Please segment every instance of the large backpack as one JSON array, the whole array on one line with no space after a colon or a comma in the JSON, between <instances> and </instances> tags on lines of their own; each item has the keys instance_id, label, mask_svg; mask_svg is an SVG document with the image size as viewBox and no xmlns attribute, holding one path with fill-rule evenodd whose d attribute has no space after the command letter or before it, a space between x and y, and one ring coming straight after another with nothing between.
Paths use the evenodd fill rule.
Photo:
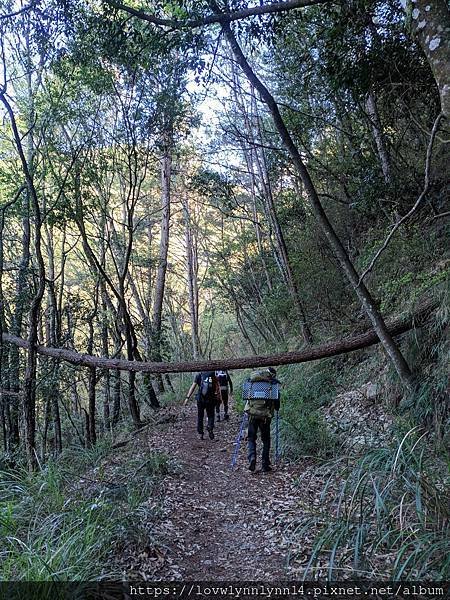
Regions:
<instances>
[{"instance_id":1,"label":"large backpack","mask_svg":"<svg viewBox=\"0 0 450 600\"><path fill-rule=\"evenodd\" d=\"M279 398L279 383L267 369L252 373L250 378L245 381L243 385L243 399L247 401L244 410L251 416L264 419L273 417L274 411L274 401Z\"/></svg>"},{"instance_id":2,"label":"large backpack","mask_svg":"<svg viewBox=\"0 0 450 600\"><path fill-rule=\"evenodd\" d=\"M214 400L215 392L215 373L211 371L209 372L201 372L200 393L200 398L205 401L210 401Z\"/></svg>"},{"instance_id":3,"label":"large backpack","mask_svg":"<svg viewBox=\"0 0 450 600\"><path fill-rule=\"evenodd\" d=\"M251 382L258 382L263 381L268 382L272 382L274 378L273 374L272 374L268 368L266 369L261 369L252 373L249 379L250 379Z\"/></svg>"},{"instance_id":4,"label":"large backpack","mask_svg":"<svg viewBox=\"0 0 450 600\"><path fill-rule=\"evenodd\" d=\"M218 382L221 391L227 391L228 389L228 378L227 371L221 370L220 371L216 371L216 375Z\"/></svg>"}]
</instances>

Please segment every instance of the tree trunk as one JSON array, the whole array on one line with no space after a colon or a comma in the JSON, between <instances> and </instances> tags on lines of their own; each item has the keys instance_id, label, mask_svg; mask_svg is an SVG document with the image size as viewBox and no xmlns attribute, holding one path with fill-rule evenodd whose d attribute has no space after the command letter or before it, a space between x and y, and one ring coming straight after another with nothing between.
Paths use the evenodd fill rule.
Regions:
<instances>
[{"instance_id":1,"label":"tree trunk","mask_svg":"<svg viewBox=\"0 0 450 600\"><path fill-rule=\"evenodd\" d=\"M112 381L112 403L113 407L112 416L112 425L116 426L118 422L120 417L121 395L121 380L120 371L116 369L113 372Z\"/></svg>"},{"instance_id":2,"label":"tree trunk","mask_svg":"<svg viewBox=\"0 0 450 600\"><path fill-rule=\"evenodd\" d=\"M128 383L129 387L128 394L128 398L130 411L133 421L134 427L138 428L142 426L140 415L140 410L135 395L136 391L135 378L135 372L130 371L128 375Z\"/></svg>"},{"instance_id":3,"label":"tree trunk","mask_svg":"<svg viewBox=\"0 0 450 600\"><path fill-rule=\"evenodd\" d=\"M243 115L248 141L241 145L242 149L250 175L252 189L255 185L255 178L254 167L256 163L262 195L264 202L265 213L271 229L274 233L276 243L274 257L284 280L298 316L301 327L302 336L306 344L312 342L312 335L306 317L292 269L288 250L282 229L279 222L272 190L265 153L263 146L264 141L261 131L260 120L256 107L256 102L252 86L251 105L251 115L248 114L242 95L237 92L240 87L238 76L233 62L232 66L233 88L236 106ZM264 264L266 281L270 281L265 263ZM247 147L248 143L254 146L248 151ZM269 290L272 287L269 282Z\"/></svg>"},{"instance_id":4,"label":"tree trunk","mask_svg":"<svg viewBox=\"0 0 450 600\"><path fill-rule=\"evenodd\" d=\"M343 272L347 277L351 284L371 322L385 350L392 362L403 384L408 389L412 389L412 374L406 361L388 330L382 316L368 290L363 283L359 281L359 277L343 246L323 208L316 190L309 173L279 111L278 106L273 97L251 68L240 47L229 25L224 23L223 28L237 61L253 86L257 89L262 99L267 105L272 115L275 126L301 178L315 216L326 238L337 258ZM213 6L217 6L213 0Z\"/></svg>"},{"instance_id":5,"label":"tree trunk","mask_svg":"<svg viewBox=\"0 0 450 600\"><path fill-rule=\"evenodd\" d=\"M290 257L282 229L280 225L273 196L272 187L267 167L267 163L264 148L262 148L263 142L260 119L256 105L256 100L252 93L253 111L253 118L255 119L256 135L256 139L261 148L255 147L255 153L256 163L262 187L263 196L265 199L267 207L267 212L275 237L279 259L282 267L282 272L290 295L293 302L300 322L302 335L306 344L312 343L313 340L302 302L301 302L297 284L292 270Z\"/></svg>"},{"instance_id":6,"label":"tree trunk","mask_svg":"<svg viewBox=\"0 0 450 600\"><path fill-rule=\"evenodd\" d=\"M381 341L376 331L372 329L367 332L351 337L324 343L318 346L309 347L299 351L260 356L250 356L228 359L217 359L206 361L178 362L164 363L133 361L111 358L105 358L78 353L71 350L50 348L43 346L37 346L36 351L45 356L51 356L78 366L94 367L102 369L118 369L126 371L158 373L175 373L225 369L231 370L265 366L288 364L295 364L312 361L362 349L378 343ZM391 321L388 326L390 337L399 335L414 327L419 327L423 321L438 304L434 301L429 301L421 306L413 315L403 316ZM3 340L23 348L27 349L29 344L27 340L4 333Z\"/></svg>"},{"instance_id":7,"label":"tree trunk","mask_svg":"<svg viewBox=\"0 0 450 600\"><path fill-rule=\"evenodd\" d=\"M0 217L0 404L1 420L3 439L3 448L6 453L8 449L8 428L10 425L9 397L8 393L10 388L9 383L9 354L1 337L6 328L5 309L3 286L4 256L3 235L6 206L1 208Z\"/></svg>"},{"instance_id":8,"label":"tree trunk","mask_svg":"<svg viewBox=\"0 0 450 600\"><path fill-rule=\"evenodd\" d=\"M41 304L45 291L45 267L41 247L41 233L42 221L40 207L31 169L31 165L25 155L22 143L22 136L19 132L13 111L4 93L0 90L0 99L8 114L16 147L18 152L30 197L34 215L34 250L38 267L38 285L29 310L29 322L28 349L24 381L24 385L22 402L23 408L25 431L25 444L29 470L35 470L38 466L35 447L35 431L36 385L37 354L36 349L38 338L38 327Z\"/></svg>"},{"instance_id":9,"label":"tree trunk","mask_svg":"<svg viewBox=\"0 0 450 600\"><path fill-rule=\"evenodd\" d=\"M25 190L22 196L23 200L22 207L22 252L18 272L15 299L14 304L15 308L11 325L11 331L14 335L21 336L23 324L23 319L26 307L28 303L27 283L30 260L30 252L31 240L29 208L29 193ZM19 442L19 408L20 376L20 358L17 347L11 345L9 360L9 377L10 383L9 388L15 394L10 397L10 414L9 445L11 449L18 446Z\"/></svg>"},{"instance_id":10,"label":"tree trunk","mask_svg":"<svg viewBox=\"0 0 450 600\"><path fill-rule=\"evenodd\" d=\"M167 386L172 393L175 393L175 389L174 388L171 380L169 374L165 374L164 377Z\"/></svg>"},{"instance_id":11,"label":"tree trunk","mask_svg":"<svg viewBox=\"0 0 450 600\"><path fill-rule=\"evenodd\" d=\"M62 452L62 434L60 413L59 406L59 372L60 370L58 362L53 370L52 378L53 386L50 392L50 396L55 442L54 446L56 456Z\"/></svg>"},{"instance_id":12,"label":"tree trunk","mask_svg":"<svg viewBox=\"0 0 450 600\"><path fill-rule=\"evenodd\" d=\"M93 366L89 368L88 387L88 418L89 444L93 447L96 443L96 368ZM89 319L88 325L89 329L88 349L88 353L93 353L94 337L94 320L97 314L98 302L98 283L94 293L94 307Z\"/></svg>"},{"instance_id":13,"label":"tree trunk","mask_svg":"<svg viewBox=\"0 0 450 600\"><path fill-rule=\"evenodd\" d=\"M8 448L7 443L7 426L6 411L3 392L0 392L0 406L1 420L1 424L3 443L3 448L4 452L7 452Z\"/></svg>"},{"instance_id":14,"label":"tree trunk","mask_svg":"<svg viewBox=\"0 0 450 600\"><path fill-rule=\"evenodd\" d=\"M94 446L96 443L96 407L96 368L90 368L89 371L88 394L88 422L89 440L90 446Z\"/></svg>"},{"instance_id":15,"label":"tree trunk","mask_svg":"<svg viewBox=\"0 0 450 600\"><path fill-rule=\"evenodd\" d=\"M101 328L102 352L104 356L109 356L109 339L108 334L107 311L106 289L103 281L100 285L101 289L102 305ZM104 373L103 400L103 424L106 431L108 431L110 426L110 403L111 399L110 380L110 373L108 369Z\"/></svg>"},{"instance_id":16,"label":"tree trunk","mask_svg":"<svg viewBox=\"0 0 450 600\"><path fill-rule=\"evenodd\" d=\"M92 445L90 431L90 419L88 411L86 411L83 407L83 411L85 418L85 447L89 449Z\"/></svg>"},{"instance_id":17,"label":"tree trunk","mask_svg":"<svg viewBox=\"0 0 450 600\"><path fill-rule=\"evenodd\" d=\"M107 272L98 259L90 246L84 222L83 205L81 190L80 172L78 170L75 175L75 201L76 205L75 214L75 219L81 235L83 248L89 263L94 271L96 271L108 286L118 303L117 317L119 323L123 323L124 334L126 342L128 360L141 360L135 331L131 317L128 310L125 293L125 280L127 275L129 259L131 254L132 247L133 223L133 211L129 209L127 217L129 237L127 247L126 255L124 258L124 266L120 275L118 287L116 287ZM140 421L136 421L136 418L139 413L134 387L135 383L135 377L129 380L130 385L128 391L129 395L128 400L133 421L137 428L141 425ZM151 398L159 407L159 404L153 391Z\"/></svg>"},{"instance_id":18,"label":"tree trunk","mask_svg":"<svg viewBox=\"0 0 450 600\"><path fill-rule=\"evenodd\" d=\"M197 275L198 269L197 252L194 243L188 197L186 196L183 201L183 214L185 230L185 253L186 258L185 262L186 266L187 279L189 302L189 309L191 325L191 337L193 357L196 359L200 356L199 331L199 317L198 294Z\"/></svg>"},{"instance_id":19,"label":"tree trunk","mask_svg":"<svg viewBox=\"0 0 450 600\"><path fill-rule=\"evenodd\" d=\"M60 331L58 309L55 287L55 278L53 238L51 227L45 226L46 239L47 243L48 269L47 316L47 335L50 345L60 346ZM54 452L56 456L62 452L62 435L59 405L59 362L57 362L49 367L49 376L45 386L47 389L47 394L50 404L53 423L54 439ZM45 202L42 210L46 211Z\"/></svg>"},{"instance_id":20,"label":"tree trunk","mask_svg":"<svg viewBox=\"0 0 450 600\"><path fill-rule=\"evenodd\" d=\"M73 411L75 415L79 414L81 409L80 404L77 382L75 378L74 378L71 385L72 407L72 411Z\"/></svg>"},{"instance_id":21,"label":"tree trunk","mask_svg":"<svg viewBox=\"0 0 450 600\"><path fill-rule=\"evenodd\" d=\"M238 326L244 338L248 343L252 351L255 355L257 354L257 350L252 341L246 329L240 313L240 308L236 305L235 309L236 311L236 315Z\"/></svg>"},{"instance_id":22,"label":"tree trunk","mask_svg":"<svg viewBox=\"0 0 450 600\"><path fill-rule=\"evenodd\" d=\"M261 231L261 226L258 220L256 189L256 179L254 166L255 160L256 148L254 145L249 147L249 142L253 142L253 132L241 89L239 79L234 62L231 64L231 72L233 84L232 87L236 108L241 114L244 120L245 128L249 139L248 142L239 137L242 152L248 171L250 183L250 194L252 201L254 227L258 250L268 289L272 291L272 285L263 251Z\"/></svg>"},{"instance_id":23,"label":"tree trunk","mask_svg":"<svg viewBox=\"0 0 450 600\"><path fill-rule=\"evenodd\" d=\"M438 88L441 102L441 110L446 118L450 119L450 15L446 0L400 0L406 11L411 32L417 39L429 63Z\"/></svg>"},{"instance_id":24,"label":"tree trunk","mask_svg":"<svg viewBox=\"0 0 450 600\"><path fill-rule=\"evenodd\" d=\"M391 179L391 172L390 161L386 146L385 140L378 112L374 96L372 92L368 92L365 105L367 113L370 119L370 124L377 149L385 183L390 185Z\"/></svg>"},{"instance_id":25,"label":"tree trunk","mask_svg":"<svg viewBox=\"0 0 450 600\"><path fill-rule=\"evenodd\" d=\"M44 426L42 436L42 445L41 458L42 462L45 462L47 451L48 430L49 426L51 411L51 402L49 398L45 403L44 420Z\"/></svg>"},{"instance_id":26,"label":"tree trunk","mask_svg":"<svg viewBox=\"0 0 450 600\"><path fill-rule=\"evenodd\" d=\"M152 358L156 360L161 360L162 312L166 279L169 239L170 218L171 210L171 173L172 159L171 155L172 149L172 132L166 133L162 160L161 161L161 205L162 209L160 238L159 259L155 290L153 310L153 337L154 335ZM163 388L162 379L158 378L158 385Z\"/></svg>"},{"instance_id":27,"label":"tree trunk","mask_svg":"<svg viewBox=\"0 0 450 600\"><path fill-rule=\"evenodd\" d=\"M102 352L104 356L109 356L108 314L109 300L104 279L102 277L99 283L101 305L100 326L101 342ZM103 372L103 427L106 432L110 427L110 402L111 398L110 381L110 373L108 369ZM101 232L99 244L101 257L100 260L103 269L106 265L106 246L107 230L106 223L108 206L106 199L103 206L100 226Z\"/></svg>"}]
</instances>

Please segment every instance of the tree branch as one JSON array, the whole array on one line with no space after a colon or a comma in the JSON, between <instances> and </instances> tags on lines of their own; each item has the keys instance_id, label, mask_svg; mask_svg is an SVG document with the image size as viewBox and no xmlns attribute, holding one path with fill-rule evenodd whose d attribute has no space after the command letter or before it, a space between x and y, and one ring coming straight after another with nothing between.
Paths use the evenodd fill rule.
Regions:
<instances>
[{"instance_id":1,"label":"tree branch","mask_svg":"<svg viewBox=\"0 0 450 600\"><path fill-rule=\"evenodd\" d=\"M93 368L116 369L127 371L159 373L171 373L190 372L225 369L233 370L258 367L302 363L339 355L368 347L380 342L376 332L372 329L364 333L348 338L327 342L318 346L307 348L299 351L260 356L250 356L226 359L218 359L206 361L176 362L171 363L159 362L134 361L101 357L78 353L72 350L36 345L36 351L40 354L68 362L75 365ZM391 335L398 335L423 323L426 318L439 304L434 300L429 300L421 305L413 315L403 316L391 320L387 324ZM2 333L2 340L25 349L29 349L29 342L22 338L6 333Z\"/></svg>"},{"instance_id":2,"label":"tree branch","mask_svg":"<svg viewBox=\"0 0 450 600\"><path fill-rule=\"evenodd\" d=\"M0 14L0 20L4 20L17 16L26 12L34 8L36 3L37 2L31 2L30 4L25 6L18 10L13 12L4 14Z\"/></svg>"},{"instance_id":3,"label":"tree branch","mask_svg":"<svg viewBox=\"0 0 450 600\"><path fill-rule=\"evenodd\" d=\"M178 29L189 28L194 28L216 23L227 23L238 20L244 19L251 16L282 12L314 5L332 2L336 0L288 0L284 2L276 2L260 6L244 9L238 11L218 14L208 15L202 18L188 18L185 20L161 18L138 9L136 9L115 0L107 0L108 4L116 9L125 11L135 17L156 25Z\"/></svg>"},{"instance_id":4,"label":"tree branch","mask_svg":"<svg viewBox=\"0 0 450 600\"><path fill-rule=\"evenodd\" d=\"M450 216L450 211L448 211L446 212L434 215L433 218L434 219L442 218Z\"/></svg>"}]
</instances>

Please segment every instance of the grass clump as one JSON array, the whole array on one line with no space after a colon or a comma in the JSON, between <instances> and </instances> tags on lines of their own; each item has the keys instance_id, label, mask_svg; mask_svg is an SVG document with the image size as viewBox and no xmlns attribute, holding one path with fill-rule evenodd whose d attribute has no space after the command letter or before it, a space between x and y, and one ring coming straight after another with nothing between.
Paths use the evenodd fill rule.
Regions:
<instances>
[{"instance_id":1,"label":"grass clump","mask_svg":"<svg viewBox=\"0 0 450 600\"><path fill-rule=\"evenodd\" d=\"M89 580L99 575L102 562L109 549L108 541L113 535L114 522L110 519L106 505L92 499L71 499L65 497L64 488L67 483L66 474L52 463L37 475L30 475L27 471L9 472L0 472L0 504L1 524L4 542L0 551L0 568L1 578L5 580L43 581L52 580Z\"/></svg>"},{"instance_id":2,"label":"grass clump","mask_svg":"<svg viewBox=\"0 0 450 600\"><path fill-rule=\"evenodd\" d=\"M329 472L339 472L338 477L331 477L329 481L340 481L340 491L329 490L328 497L317 514L311 516L294 530L294 544L300 543L306 531L315 530L316 534L309 560L302 573L305 579L315 576L335 580L344 572L353 572L352 576L364 579L388 578L394 580L418 580L423 579L448 580L450 576L450 521L448 485L449 481L444 468L431 453L425 434L417 427L405 434L398 445L370 450L354 463L339 461L326 466ZM327 496L326 487L322 497Z\"/></svg>"},{"instance_id":3,"label":"grass clump","mask_svg":"<svg viewBox=\"0 0 450 600\"><path fill-rule=\"evenodd\" d=\"M158 478L167 473L171 467L168 456L158 453L152 453L146 456L134 457L121 467L117 477L106 473L105 459L108 451L107 443L96 448L67 451L58 461L50 461L39 473L31 474L24 469L0 471L0 534L3 541L0 551L0 579L7 581L88 581L118 577L120 573L104 567L111 562L111 548L127 538L129 533L136 535L136 519L142 505L148 498Z\"/></svg>"}]
</instances>

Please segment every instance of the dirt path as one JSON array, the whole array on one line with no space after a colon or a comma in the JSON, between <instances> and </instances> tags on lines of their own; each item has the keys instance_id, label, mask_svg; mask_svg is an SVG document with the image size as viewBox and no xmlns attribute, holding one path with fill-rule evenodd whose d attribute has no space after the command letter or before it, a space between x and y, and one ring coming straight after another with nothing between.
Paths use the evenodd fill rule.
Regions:
<instances>
[{"instance_id":1,"label":"dirt path","mask_svg":"<svg viewBox=\"0 0 450 600\"><path fill-rule=\"evenodd\" d=\"M241 447L236 471L229 469L240 419L232 410L230 421L216 423L215 440L200 440L195 430L196 420L196 408L194 404L183 410L178 407L167 408L162 429L148 431L146 442L150 450L160 450L171 455L179 466L176 472L165 476L160 498L149 499L147 508L160 516L151 522L150 540L146 548L134 548L132 563L126 569L127 578L209 580L275 580L286 575L286 549L283 543L283 524L279 514L298 510L298 487L295 491L294 481L299 472L298 468L281 466L267 474L260 471L260 455L256 473L250 473L247 468L245 440Z\"/></svg>"}]
</instances>

